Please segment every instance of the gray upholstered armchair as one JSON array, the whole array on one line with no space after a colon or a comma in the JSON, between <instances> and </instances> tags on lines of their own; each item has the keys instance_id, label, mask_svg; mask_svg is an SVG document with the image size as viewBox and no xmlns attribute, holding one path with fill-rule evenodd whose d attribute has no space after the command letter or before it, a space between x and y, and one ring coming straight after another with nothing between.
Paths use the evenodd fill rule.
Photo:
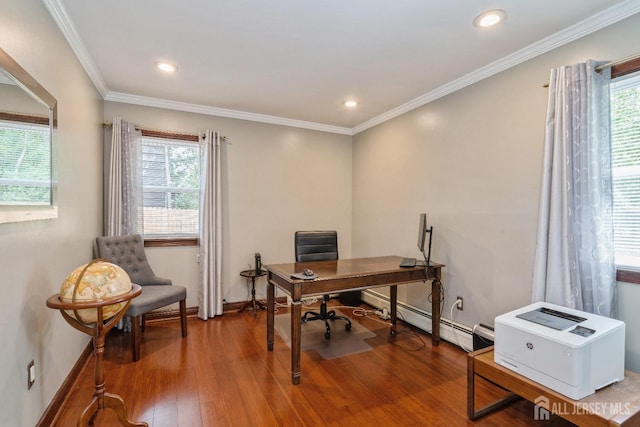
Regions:
<instances>
[{"instance_id":1,"label":"gray upholstered armchair","mask_svg":"<svg viewBox=\"0 0 640 427\"><path fill-rule=\"evenodd\" d=\"M179 302L182 334L185 338L187 334L186 309L186 287L173 285L171 280L157 277L152 270L146 257L143 238L138 233L133 235L101 237L96 238L94 251L96 257L118 265L126 271L132 282L142 287L142 294L132 300L125 316L131 316L132 346L133 360L137 361L140 357L140 349L141 335L145 327L145 314L151 311L175 303Z\"/></svg>"}]
</instances>

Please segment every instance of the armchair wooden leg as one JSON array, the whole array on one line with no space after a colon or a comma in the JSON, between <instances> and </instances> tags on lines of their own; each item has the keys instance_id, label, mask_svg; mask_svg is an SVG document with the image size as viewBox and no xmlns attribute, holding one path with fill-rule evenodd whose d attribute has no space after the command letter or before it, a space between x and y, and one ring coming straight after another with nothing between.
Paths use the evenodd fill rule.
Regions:
<instances>
[{"instance_id":1,"label":"armchair wooden leg","mask_svg":"<svg viewBox=\"0 0 640 427\"><path fill-rule=\"evenodd\" d=\"M187 335L187 315L186 304L186 300L181 300L179 303L180 313L181 325L182 337L186 337Z\"/></svg>"},{"instance_id":2,"label":"armchair wooden leg","mask_svg":"<svg viewBox=\"0 0 640 427\"><path fill-rule=\"evenodd\" d=\"M131 330L132 336L132 346L133 362L140 360L140 351L141 333L142 335L141 326L141 320L140 316L136 316L131 318L132 326Z\"/></svg>"}]
</instances>

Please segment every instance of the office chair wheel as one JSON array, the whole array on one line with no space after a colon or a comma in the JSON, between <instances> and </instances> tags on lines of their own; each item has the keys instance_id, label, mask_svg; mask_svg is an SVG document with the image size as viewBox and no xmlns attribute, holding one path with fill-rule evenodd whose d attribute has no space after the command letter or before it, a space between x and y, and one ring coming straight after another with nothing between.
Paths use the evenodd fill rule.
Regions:
<instances>
[{"instance_id":1,"label":"office chair wheel","mask_svg":"<svg viewBox=\"0 0 640 427\"><path fill-rule=\"evenodd\" d=\"M330 339L331 335L331 331L330 326L327 320L325 318L325 335L324 333L325 339Z\"/></svg>"},{"instance_id":2,"label":"office chair wheel","mask_svg":"<svg viewBox=\"0 0 640 427\"><path fill-rule=\"evenodd\" d=\"M351 329L351 325L352 327L351 323L347 323L346 325L345 323L345 327L346 331L350 331Z\"/></svg>"}]
</instances>

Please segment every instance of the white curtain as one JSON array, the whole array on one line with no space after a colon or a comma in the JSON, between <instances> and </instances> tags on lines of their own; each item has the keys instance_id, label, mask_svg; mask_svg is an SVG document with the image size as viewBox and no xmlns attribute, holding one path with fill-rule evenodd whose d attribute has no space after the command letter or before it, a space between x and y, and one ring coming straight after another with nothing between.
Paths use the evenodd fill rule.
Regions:
<instances>
[{"instance_id":1,"label":"white curtain","mask_svg":"<svg viewBox=\"0 0 640 427\"><path fill-rule=\"evenodd\" d=\"M616 282L613 243L611 156L609 126L609 92L610 70L606 69L599 73L595 71L596 61L583 63L551 70L545 137L543 176L538 222L537 243L534 264L532 300L549 302L610 317L616 315Z\"/></svg>"},{"instance_id":2,"label":"white curtain","mask_svg":"<svg viewBox=\"0 0 640 427\"><path fill-rule=\"evenodd\" d=\"M200 141L200 186L201 190L200 201L200 228L199 232L200 250L200 268L199 305L198 317L204 320L223 314L223 301L221 279L221 202L220 139L218 133L208 130Z\"/></svg>"},{"instance_id":3,"label":"white curtain","mask_svg":"<svg viewBox=\"0 0 640 427\"><path fill-rule=\"evenodd\" d=\"M113 117L111 144L109 154L108 174L106 180L106 202L105 235L110 236L124 235L137 232L139 223L138 207L141 206L141 200L142 194L140 169L138 163L141 158L140 145L141 132L137 130L135 125L118 117Z\"/></svg>"}]
</instances>

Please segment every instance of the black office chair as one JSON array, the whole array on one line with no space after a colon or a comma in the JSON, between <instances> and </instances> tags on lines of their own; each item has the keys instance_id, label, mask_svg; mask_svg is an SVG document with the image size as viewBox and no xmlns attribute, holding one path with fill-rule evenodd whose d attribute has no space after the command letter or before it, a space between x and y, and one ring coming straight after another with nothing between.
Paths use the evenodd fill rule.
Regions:
<instances>
[{"instance_id":1,"label":"black office chair","mask_svg":"<svg viewBox=\"0 0 640 427\"><path fill-rule=\"evenodd\" d=\"M297 231L295 234L295 246L296 262L302 262L332 260L338 260L337 231ZM339 319L346 321L345 328L348 332L351 328L351 322L349 318L342 316L337 316L335 310L327 311L327 302L329 299L329 295L324 295L320 307L320 312L311 311L305 312L301 319L303 323L315 320L323 320L326 328L325 335L326 340L331 338L331 329L328 321Z\"/></svg>"}]
</instances>

